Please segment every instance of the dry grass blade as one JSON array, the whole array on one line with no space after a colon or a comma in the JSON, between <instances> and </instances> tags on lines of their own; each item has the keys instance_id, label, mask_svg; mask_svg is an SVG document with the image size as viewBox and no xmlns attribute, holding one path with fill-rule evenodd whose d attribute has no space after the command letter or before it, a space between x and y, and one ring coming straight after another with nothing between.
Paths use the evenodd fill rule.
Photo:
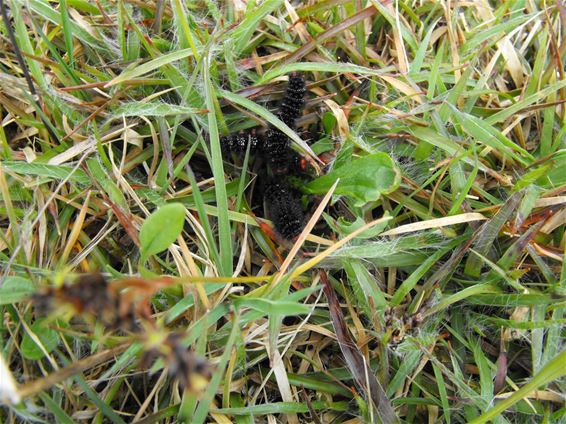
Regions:
<instances>
[{"instance_id":1,"label":"dry grass blade","mask_svg":"<svg viewBox=\"0 0 566 424\"><path fill-rule=\"evenodd\" d=\"M3 357L0 354L0 403L9 404L13 404L15 405L21 402L22 397L14 378Z\"/></svg>"},{"instance_id":2,"label":"dry grass blade","mask_svg":"<svg viewBox=\"0 0 566 424\"><path fill-rule=\"evenodd\" d=\"M54 385L59 383L69 378L74 375L99 365L114 358L128 348L130 344L126 344L100 352L91 356L79 360L65 368L63 368L41 379L35 380L20 387L19 391L20 397L25 398L31 396L47 389Z\"/></svg>"},{"instance_id":3,"label":"dry grass blade","mask_svg":"<svg viewBox=\"0 0 566 424\"><path fill-rule=\"evenodd\" d=\"M389 236L403 234L411 232L420 231L428 229L437 228L469 222L473 222L487 219L485 216L479 213L464 213L466 214L457 215L420 222L412 224L408 224L386 231L381 234L383 236Z\"/></svg>"},{"instance_id":4,"label":"dry grass blade","mask_svg":"<svg viewBox=\"0 0 566 424\"><path fill-rule=\"evenodd\" d=\"M296 255L318 220L329 202L335 189L339 182L339 180L337 180L322 200L314 213L294 244L282 265L277 276L272 280L271 286L275 286L279 281L282 275L284 275Z\"/></svg>"}]
</instances>

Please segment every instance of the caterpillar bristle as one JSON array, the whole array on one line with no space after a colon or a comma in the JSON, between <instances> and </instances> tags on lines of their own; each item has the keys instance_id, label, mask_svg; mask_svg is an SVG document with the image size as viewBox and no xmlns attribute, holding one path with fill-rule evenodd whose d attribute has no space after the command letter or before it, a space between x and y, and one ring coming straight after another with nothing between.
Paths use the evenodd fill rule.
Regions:
<instances>
[{"instance_id":1,"label":"caterpillar bristle","mask_svg":"<svg viewBox=\"0 0 566 424\"><path fill-rule=\"evenodd\" d=\"M255 133L255 130L250 132L241 132L237 134L232 134L221 138L221 147L224 158L228 158L232 155L238 157L244 157L248 144L250 145L250 154L254 154L258 148L260 144L258 137Z\"/></svg>"},{"instance_id":2,"label":"caterpillar bristle","mask_svg":"<svg viewBox=\"0 0 566 424\"><path fill-rule=\"evenodd\" d=\"M234 136L235 135L231 134L220 138L220 144L222 155L223 157L227 159L230 157L231 153L231 148L233 141Z\"/></svg>"}]
</instances>

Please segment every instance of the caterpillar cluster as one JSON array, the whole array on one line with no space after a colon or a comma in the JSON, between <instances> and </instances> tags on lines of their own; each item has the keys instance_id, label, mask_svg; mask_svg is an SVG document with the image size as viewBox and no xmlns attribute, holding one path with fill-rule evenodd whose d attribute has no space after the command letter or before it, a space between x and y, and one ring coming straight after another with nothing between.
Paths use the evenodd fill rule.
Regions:
<instances>
[{"instance_id":1,"label":"caterpillar cluster","mask_svg":"<svg viewBox=\"0 0 566 424\"><path fill-rule=\"evenodd\" d=\"M298 175L305 167L303 158L291 148L291 143L288 137L277 128L270 126L261 138L255 131L229 135L221 140L225 157L233 155L241 158L250 145L250 154L257 152L265 165L264 171L269 176L264 187L264 199L269 218L273 223L278 234L285 239L293 239L301 232L305 221L305 215L300 200L300 194L287 182L290 176ZM291 74L289 78L289 82L276 114L279 119L292 129L296 129L296 120L301 116L305 103L305 95L306 91L305 82L302 76L298 74Z\"/></svg>"},{"instance_id":2,"label":"caterpillar cluster","mask_svg":"<svg viewBox=\"0 0 566 424\"><path fill-rule=\"evenodd\" d=\"M37 312L41 315L52 313L61 314L67 307L71 308L72 315L87 318L89 322L95 321L110 329L127 333L144 344L146 349L141 359L142 368L147 368L158 358L163 359L169 370L169 375L177 380L186 390L201 391L208 385L211 377L211 364L205 359L198 356L183 344L183 333L164 333L157 326L152 314L151 300L158 291L176 283L172 277L164 277L154 280L148 280L136 277L119 279L109 282L100 272L80 275L73 284L67 283L58 288L50 287L41 289L31 297Z\"/></svg>"}]
</instances>

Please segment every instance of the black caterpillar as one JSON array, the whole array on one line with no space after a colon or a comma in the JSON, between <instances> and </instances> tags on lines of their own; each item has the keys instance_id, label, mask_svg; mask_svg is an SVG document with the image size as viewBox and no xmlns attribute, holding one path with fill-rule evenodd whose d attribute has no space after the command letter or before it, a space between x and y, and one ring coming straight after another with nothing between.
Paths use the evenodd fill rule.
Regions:
<instances>
[{"instance_id":1,"label":"black caterpillar","mask_svg":"<svg viewBox=\"0 0 566 424\"><path fill-rule=\"evenodd\" d=\"M269 128L261 146L262 150L262 155L266 162L272 174L282 176L289 173L289 160L292 153L289 138L283 133L277 129L273 128Z\"/></svg>"},{"instance_id":2,"label":"black caterpillar","mask_svg":"<svg viewBox=\"0 0 566 424\"><path fill-rule=\"evenodd\" d=\"M244 157L248 144L250 145L250 155L254 154L258 150L260 143L255 131L247 132L242 132L235 134L231 134L221 139L221 145L223 156L228 159L232 155L238 158Z\"/></svg>"},{"instance_id":3,"label":"black caterpillar","mask_svg":"<svg viewBox=\"0 0 566 424\"><path fill-rule=\"evenodd\" d=\"M296 153L291 149L289 138L279 130L271 126L268 130L262 145L262 153L271 171L275 175L285 175L294 170L290 165ZM282 100L280 103L277 115L287 126L294 129L297 118L301 116L304 106L306 89L303 77L298 74L294 74L289 77L289 82Z\"/></svg>"},{"instance_id":4,"label":"black caterpillar","mask_svg":"<svg viewBox=\"0 0 566 424\"><path fill-rule=\"evenodd\" d=\"M295 122L302 114L305 103L305 95L306 91L305 82L302 76L298 74L292 74L289 78L288 85L283 98L280 104L278 113L277 114L282 121L291 128L295 128Z\"/></svg>"},{"instance_id":5,"label":"black caterpillar","mask_svg":"<svg viewBox=\"0 0 566 424\"><path fill-rule=\"evenodd\" d=\"M285 180L279 181L272 180L266 186L264 192L266 206L268 213L268 217L273 223L278 234L285 239L292 239L298 235L303 229L305 218L300 202L298 193L288 185Z\"/></svg>"},{"instance_id":6,"label":"black caterpillar","mask_svg":"<svg viewBox=\"0 0 566 424\"><path fill-rule=\"evenodd\" d=\"M297 236L302 230L305 220L305 216L300 201L300 194L291 187L287 181L288 176L299 176L304 170L305 160L296 152L292 149L290 139L282 132L271 125L263 137L259 137L254 130L230 135L221 139L224 158L232 156L241 157L245 154L248 144L250 145L250 154L258 152L266 167L263 171L270 177L264 187L264 198L268 216L272 221L278 234L285 239L291 239ZM306 88L304 78L299 74L291 74L289 78L289 82L275 115L293 130L296 126L296 120L301 116L305 103Z\"/></svg>"}]
</instances>

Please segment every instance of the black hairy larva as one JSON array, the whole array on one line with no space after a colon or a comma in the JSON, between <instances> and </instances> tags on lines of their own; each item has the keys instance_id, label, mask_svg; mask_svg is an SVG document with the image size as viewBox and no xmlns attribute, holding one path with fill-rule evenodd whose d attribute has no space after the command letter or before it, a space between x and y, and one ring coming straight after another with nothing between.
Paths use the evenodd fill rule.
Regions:
<instances>
[{"instance_id":1,"label":"black hairy larva","mask_svg":"<svg viewBox=\"0 0 566 424\"><path fill-rule=\"evenodd\" d=\"M280 175L287 174L289 169L289 160L291 152L290 142L287 136L280 131L274 128L269 128L263 140L261 148L262 154L269 167L274 175Z\"/></svg>"},{"instance_id":2,"label":"black hairy larva","mask_svg":"<svg viewBox=\"0 0 566 424\"><path fill-rule=\"evenodd\" d=\"M286 135L275 129L270 128L263 139L261 145L261 152L273 175L282 176L306 176L307 163L306 159L290 147L290 142Z\"/></svg>"},{"instance_id":3,"label":"black hairy larva","mask_svg":"<svg viewBox=\"0 0 566 424\"><path fill-rule=\"evenodd\" d=\"M304 108L306 88L304 78L299 74L293 74L289 76L288 85L283 98L280 104L277 116L291 128L294 128L296 119L300 117Z\"/></svg>"},{"instance_id":4,"label":"black hairy larva","mask_svg":"<svg viewBox=\"0 0 566 424\"><path fill-rule=\"evenodd\" d=\"M260 141L254 131L250 132L241 132L237 134L232 134L220 139L223 157L228 158L232 155L237 157L241 157L245 154L248 144L250 145L250 154L254 154L258 148Z\"/></svg>"},{"instance_id":5,"label":"black hairy larva","mask_svg":"<svg viewBox=\"0 0 566 424\"><path fill-rule=\"evenodd\" d=\"M262 154L271 170L274 175L284 175L289 173L292 169L291 162L294 157L294 153L290 146L290 141L288 137L276 128L270 127L267 132L262 144ZM304 106L306 89L304 80L302 76L298 74L294 74L289 77L288 85L276 115L291 128L295 128L295 121L301 115Z\"/></svg>"},{"instance_id":6,"label":"black hairy larva","mask_svg":"<svg viewBox=\"0 0 566 424\"><path fill-rule=\"evenodd\" d=\"M273 222L276 232L285 239L292 239L298 235L303 229L305 218L298 194L283 180L277 181L273 179L265 186L264 197L268 214L268 218Z\"/></svg>"}]
</instances>

